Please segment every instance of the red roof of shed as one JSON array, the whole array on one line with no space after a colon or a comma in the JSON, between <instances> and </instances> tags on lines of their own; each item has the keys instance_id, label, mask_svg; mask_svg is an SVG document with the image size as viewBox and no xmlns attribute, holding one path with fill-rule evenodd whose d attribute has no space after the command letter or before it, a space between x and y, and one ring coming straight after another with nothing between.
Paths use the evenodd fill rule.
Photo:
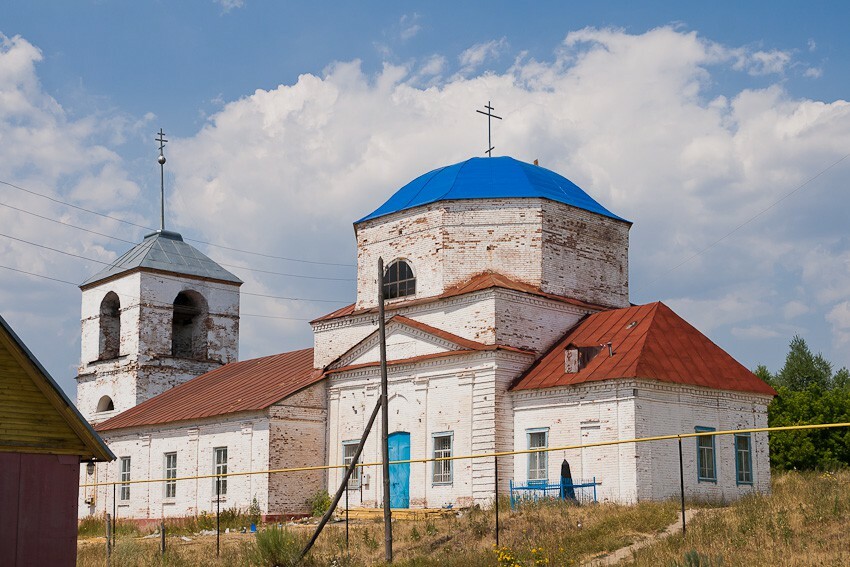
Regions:
<instances>
[{"instance_id":1,"label":"red roof of shed","mask_svg":"<svg viewBox=\"0 0 850 567\"><path fill-rule=\"evenodd\" d=\"M622 378L640 378L726 390L750 392L771 396L777 394L773 389L661 302L601 312L590 315L573 328L512 385L513 390L533 389L572 385L595 381ZM565 372L565 348L570 347L597 347L610 342L613 352L611 357L606 346L578 372L570 373Z\"/></svg>"},{"instance_id":2,"label":"red roof of shed","mask_svg":"<svg viewBox=\"0 0 850 567\"><path fill-rule=\"evenodd\" d=\"M97 425L96 430L101 431L198 419L239 412L261 410L321 380L323 376L321 370L313 369L313 349L311 348L227 364L171 389Z\"/></svg>"}]
</instances>

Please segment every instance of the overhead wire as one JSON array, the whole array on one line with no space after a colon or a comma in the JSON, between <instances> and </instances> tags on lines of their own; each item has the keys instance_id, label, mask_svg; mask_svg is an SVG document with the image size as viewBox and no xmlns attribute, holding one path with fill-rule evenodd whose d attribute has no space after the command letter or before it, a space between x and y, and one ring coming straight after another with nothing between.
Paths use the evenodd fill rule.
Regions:
<instances>
[{"instance_id":1,"label":"overhead wire","mask_svg":"<svg viewBox=\"0 0 850 567\"><path fill-rule=\"evenodd\" d=\"M4 265L0 265L0 268L40 278L70 285L76 287L80 287L76 283L61 279L19 269ZM240 313L239 317L247 317L266 318L297 321L310 321L313 319L307 318L300 318L281 316L262 314L244 313ZM151 305L168 308L173 308L173 304L169 304L161 302L147 300L145 303ZM115 292L117 295L142 302L141 297L120 292Z\"/></svg>"},{"instance_id":2,"label":"overhead wire","mask_svg":"<svg viewBox=\"0 0 850 567\"><path fill-rule=\"evenodd\" d=\"M8 238L12 240L72 257L109 266L114 262L106 262L65 251L8 235L0 232L0 237ZM242 292L243 295L255 296L273 299L277 299L293 301L302 301L328 303L336 303L341 304L348 303L347 301L337 300L320 299L279 296L247 292ZM160 277L177 281L181 281L176 278L172 278L161 273ZM56 280L60 282L66 280ZM80 284L72 284L77 286Z\"/></svg>"},{"instance_id":3,"label":"overhead wire","mask_svg":"<svg viewBox=\"0 0 850 567\"><path fill-rule=\"evenodd\" d=\"M785 200L806 187L812 182L850 157L850 153L843 156L808 179L797 187L786 193L766 207L761 210L730 230L722 236L662 273L642 286L632 291L637 292L641 291L650 285L658 281L668 274L681 267L709 250L731 236L739 230L778 205Z\"/></svg>"},{"instance_id":4,"label":"overhead wire","mask_svg":"<svg viewBox=\"0 0 850 567\"><path fill-rule=\"evenodd\" d=\"M65 206L104 218L139 228L150 231L155 231L156 229L80 206L28 189L4 180L0 180L0 184L34 195ZM320 265L344 267L355 267L355 264L328 262L309 260L287 257L230 247L187 237L185 240L217 248L273 259L309 264Z\"/></svg>"}]
</instances>

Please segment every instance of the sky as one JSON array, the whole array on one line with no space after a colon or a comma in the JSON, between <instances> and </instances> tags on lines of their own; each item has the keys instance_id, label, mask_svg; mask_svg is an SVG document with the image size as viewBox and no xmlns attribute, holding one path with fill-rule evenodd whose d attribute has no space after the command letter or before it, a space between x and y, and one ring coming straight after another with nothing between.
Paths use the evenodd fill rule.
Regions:
<instances>
[{"instance_id":1,"label":"sky","mask_svg":"<svg viewBox=\"0 0 850 567\"><path fill-rule=\"evenodd\" d=\"M850 365L850 103L850 37L845 30L850 13L847 3L733 2L566 2L290 3L249 0L35 2L7 0L0 25L0 312L73 400L80 349L80 284L159 226L158 130L166 131L166 225L242 279L240 359L311 346L310 320L354 301L356 254L352 223L377 208L399 187L429 170L480 155L487 149L487 120L475 112L489 101L503 120L493 123L494 153L540 164L569 178L614 213L631 220L630 277L632 303L663 301L748 367L781 368L790 338L798 334L837 367Z\"/></svg>"}]
</instances>

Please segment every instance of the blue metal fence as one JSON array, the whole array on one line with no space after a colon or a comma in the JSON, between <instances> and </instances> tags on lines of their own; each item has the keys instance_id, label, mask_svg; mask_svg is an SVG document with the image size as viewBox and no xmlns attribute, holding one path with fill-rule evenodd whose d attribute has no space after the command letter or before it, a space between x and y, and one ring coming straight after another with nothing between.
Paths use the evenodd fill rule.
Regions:
<instances>
[{"instance_id":1,"label":"blue metal fence","mask_svg":"<svg viewBox=\"0 0 850 567\"><path fill-rule=\"evenodd\" d=\"M524 485L515 484L513 480L510 481L510 498L511 508L515 509L518 504L551 500L570 500L582 504L597 502L597 483L595 477L590 481L584 480L575 480L571 482L556 482L552 483L532 481Z\"/></svg>"}]
</instances>

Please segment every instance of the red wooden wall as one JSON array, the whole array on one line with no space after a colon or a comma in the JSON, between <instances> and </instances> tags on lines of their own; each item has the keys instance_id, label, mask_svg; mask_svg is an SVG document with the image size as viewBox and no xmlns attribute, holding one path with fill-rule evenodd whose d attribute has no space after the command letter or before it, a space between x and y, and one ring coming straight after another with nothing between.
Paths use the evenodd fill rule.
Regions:
<instances>
[{"instance_id":1,"label":"red wooden wall","mask_svg":"<svg viewBox=\"0 0 850 567\"><path fill-rule=\"evenodd\" d=\"M56 455L0 452L0 566L32 566L72 567L76 564L77 534L77 520L80 461L78 456L60 456Z\"/></svg>"}]
</instances>

